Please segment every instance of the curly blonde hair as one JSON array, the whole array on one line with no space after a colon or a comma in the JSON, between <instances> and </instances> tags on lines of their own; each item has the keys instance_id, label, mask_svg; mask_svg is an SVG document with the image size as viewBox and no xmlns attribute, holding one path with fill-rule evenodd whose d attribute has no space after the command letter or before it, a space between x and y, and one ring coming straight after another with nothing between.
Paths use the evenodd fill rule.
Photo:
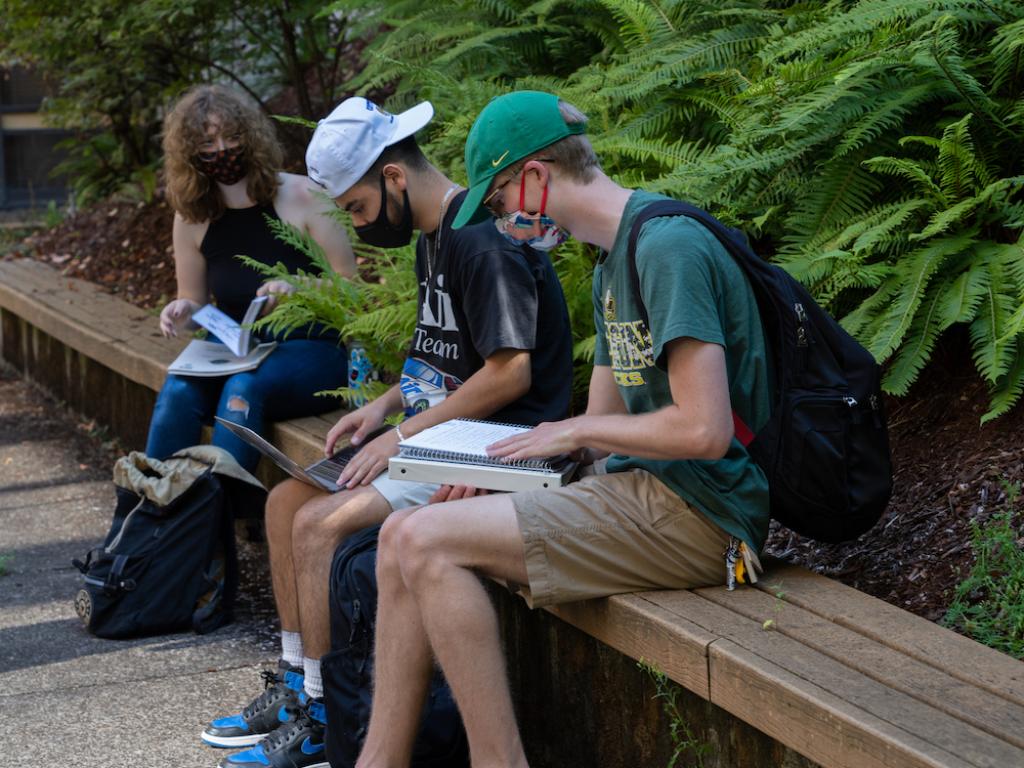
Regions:
<instances>
[{"instance_id":1,"label":"curly blonde hair","mask_svg":"<svg viewBox=\"0 0 1024 768\"><path fill-rule=\"evenodd\" d=\"M168 199L173 208L188 222L211 221L221 217L226 207L214 181L200 171L197 159L200 145L207 140L207 131L212 119L217 122L223 135L237 134L244 149L243 157L248 163L247 194L256 204L268 204L274 200L279 183L277 174L282 164L282 154L274 126L255 103L237 91L218 85L203 85L192 88L183 95L165 117L162 142L163 146Z\"/></svg>"}]
</instances>

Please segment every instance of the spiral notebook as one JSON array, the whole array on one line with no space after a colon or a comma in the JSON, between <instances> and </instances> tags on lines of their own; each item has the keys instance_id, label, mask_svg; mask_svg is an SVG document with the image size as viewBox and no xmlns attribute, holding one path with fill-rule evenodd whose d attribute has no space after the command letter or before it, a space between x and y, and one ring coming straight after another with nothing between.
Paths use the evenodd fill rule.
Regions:
<instances>
[{"instance_id":1,"label":"spiral notebook","mask_svg":"<svg viewBox=\"0 0 1024 768\"><path fill-rule=\"evenodd\" d=\"M511 461L486 455L486 447L502 439L528 431L532 427L469 419L454 419L427 429L399 443L399 454L389 460L389 477L394 479L467 486L498 491L522 491L559 487L570 481L578 465L566 456L527 459Z\"/></svg>"}]
</instances>

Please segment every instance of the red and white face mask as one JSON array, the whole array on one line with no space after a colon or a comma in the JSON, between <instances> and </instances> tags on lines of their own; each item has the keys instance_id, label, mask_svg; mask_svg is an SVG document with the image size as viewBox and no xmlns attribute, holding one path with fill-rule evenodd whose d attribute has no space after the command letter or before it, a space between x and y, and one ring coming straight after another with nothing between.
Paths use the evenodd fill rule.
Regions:
<instances>
[{"instance_id":1,"label":"red and white face mask","mask_svg":"<svg viewBox=\"0 0 1024 768\"><path fill-rule=\"evenodd\" d=\"M548 184L544 186L540 210L536 215L524 212L525 175L520 182L520 190L519 209L496 218L494 222L498 232L511 242L518 245L528 245L537 250L548 251L568 240L569 234L558 226L545 212L548 193Z\"/></svg>"}]
</instances>

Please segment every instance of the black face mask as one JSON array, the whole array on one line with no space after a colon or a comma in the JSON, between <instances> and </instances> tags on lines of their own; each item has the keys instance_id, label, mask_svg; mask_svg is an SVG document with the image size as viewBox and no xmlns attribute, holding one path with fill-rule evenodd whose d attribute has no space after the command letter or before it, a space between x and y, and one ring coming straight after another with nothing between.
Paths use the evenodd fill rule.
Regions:
<instances>
[{"instance_id":1,"label":"black face mask","mask_svg":"<svg viewBox=\"0 0 1024 768\"><path fill-rule=\"evenodd\" d=\"M245 176L248 170L244 155L244 149L241 145L220 150L198 158L198 165L201 171L214 180L226 185L235 184Z\"/></svg>"},{"instance_id":2,"label":"black face mask","mask_svg":"<svg viewBox=\"0 0 1024 768\"><path fill-rule=\"evenodd\" d=\"M380 211L375 221L369 224L354 228L358 237L369 245L381 248L395 248L407 245L412 237L413 229L411 208L407 191L403 190L403 209L401 221L394 226L388 221L387 210L387 198L385 178L381 173L380 185L381 197Z\"/></svg>"}]
</instances>

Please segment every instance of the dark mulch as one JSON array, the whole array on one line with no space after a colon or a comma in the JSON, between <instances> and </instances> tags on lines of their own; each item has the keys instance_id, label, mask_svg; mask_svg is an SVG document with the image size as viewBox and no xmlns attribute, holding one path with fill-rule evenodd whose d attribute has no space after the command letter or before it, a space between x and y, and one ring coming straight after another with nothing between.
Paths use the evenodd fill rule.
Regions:
<instances>
[{"instance_id":1,"label":"dark mulch","mask_svg":"<svg viewBox=\"0 0 1024 768\"><path fill-rule=\"evenodd\" d=\"M1004 484L1024 481L1024 456L1018 440L1024 426L1024 407L982 428L978 423L987 406L987 390L974 371L966 334L951 334L935 352L932 361L908 396L888 402L896 487L889 510L877 527L857 541L843 545L823 545L802 539L774 525L768 552L808 567L934 621L941 617L948 605L959 569L967 570L974 558L969 545L971 521L983 522L1008 506ZM142 307L158 307L175 290L170 251L171 212L161 200L149 205L110 201L83 211L53 230L37 234L21 245L23 250L71 275L98 283Z\"/></svg>"},{"instance_id":2,"label":"dark mulch","mask_svg":"<svg viewBox=\"0 0 1024 768\"><path fill-rule=\"evenodd\" d=\"M56 267L64 275L92 282L142 308L160 308L177 294L171 240L173 212L158 189L154 202L146 203L125 199L111 199L76 212L53 229L40 231L28 237L20 246L21 250Z\"/></svg>"}]
</instances>

